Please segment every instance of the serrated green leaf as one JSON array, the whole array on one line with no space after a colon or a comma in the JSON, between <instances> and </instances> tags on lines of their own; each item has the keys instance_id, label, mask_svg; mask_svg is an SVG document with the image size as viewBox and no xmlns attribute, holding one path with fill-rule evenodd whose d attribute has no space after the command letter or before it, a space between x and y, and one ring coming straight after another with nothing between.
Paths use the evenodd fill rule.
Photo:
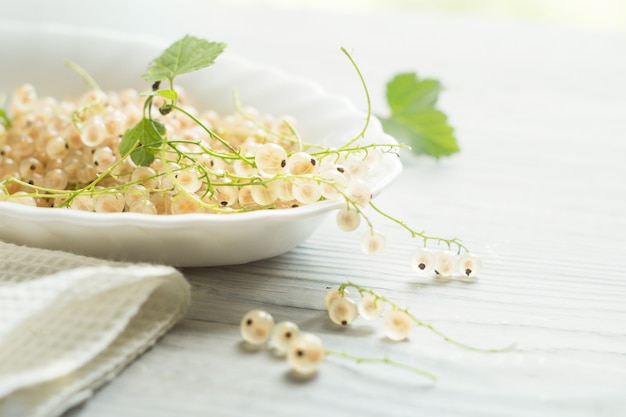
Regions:
<instances>
[{"instance_id":1,"label":"serrated green leaf","mask_svg":"<svg viewBox=\"0 0 626 417\"><path fill-rule=\"evenodd\" d=\"M226 46L224 43L214 42L188 35L174 43L169 47L158 57L153 60L149 66L147 71L142 75L143 79L150 82L165 80L173 81L176 76L194 71L210 66L223 51Z\"/></svg>"},{"instance_id":2,"label":"serrated green leaf","mask_svg":"<svg viewBox=\"0 0 626 417\"><path fill-rule=\"evenodd\" d=\"M392 113L396 114L403 113L412 113L433 108L436 104L438 96L442 89L441 82L431 79L418 80L416 73L403 73L395 76L387 85L387 100L390 106Z\"/></svg>"},{"instance_id":3,"label":"serrated green leaf","mask_svg":"<svg viewBox=\"0 0 626 417\"><path fill-rule=\"evenodd\" d=\"M431 79L419 79L415 73L403 73L395 76L387 85L387 101L391 110L391 115L386 118L381 118L384 130L397 139L408 143L415 154L424 154L437 158L450 155L459 151L453 128L449 124L446 115L436 108L437 98L443 87L439 81Z\"/></svg>"},{"instance_id":4,"label":"serrated green leaf","mask_svg":"<svg viewBox=\"0 0 626 417\"><path fill-rule=\"evenodd\" d=\"M150 165L163 142L166 129L164 125L157 120L142 118L136 125L126 131L122 137L119 148L122 155L125 155L132 150L131 157L136 164L144 166ZM146 155L152 154L152 158L147 164L144 162L150 159Z\"/></svg>"}]
</instances>

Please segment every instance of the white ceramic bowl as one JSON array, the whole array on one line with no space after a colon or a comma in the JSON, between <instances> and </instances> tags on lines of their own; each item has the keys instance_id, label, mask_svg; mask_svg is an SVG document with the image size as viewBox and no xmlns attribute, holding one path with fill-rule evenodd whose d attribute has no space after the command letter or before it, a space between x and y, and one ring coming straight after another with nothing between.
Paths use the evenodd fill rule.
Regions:
<instances>
[{"instance_id":1,"label":"white ceramic bowl","mask_svg":"<svg viewBox=\"0 0 626 417\"><path fill-rule=\"evenodd\" d=\"M119 260L156 262L179 266L208 266L238 264L275 256L290 250L309 237L328 214L345 204L341 201L325 201L293 209L256 211L229 215L199 214L156 216L127 213L101 214L62 209L36 208L0 202L0 240L29 246L63 250L86 255ZM34 84L40 94L61 97L80 95L85 89L84 82L63 64L69 59L84 67L105 90L133 87L141 91L150 88L140 77L150 60L156 57L171 42L141 36L55 26L36 26L14 22L0 22L0 42L3 54L0 69L0 93L10 94L15 87L25 82ZM276 69L257 65L227 52L218 58L214 66L194 74L181 76L179 80L199 109L211 108L225 114L234 111L232 91L236 87L242 104L253 106L263 112L278 115L289 114L297 120L300 134L306 141L338 146L361 131L365 115L346 100L326 92L311 82L290 76ZM368 177L375 196L402 171L397 156L389 154L384 157L381 166ZM367 142L394 143L394 139L385 134L377 120L373 119L366 135Z\"/></svg>"}]
</instances>

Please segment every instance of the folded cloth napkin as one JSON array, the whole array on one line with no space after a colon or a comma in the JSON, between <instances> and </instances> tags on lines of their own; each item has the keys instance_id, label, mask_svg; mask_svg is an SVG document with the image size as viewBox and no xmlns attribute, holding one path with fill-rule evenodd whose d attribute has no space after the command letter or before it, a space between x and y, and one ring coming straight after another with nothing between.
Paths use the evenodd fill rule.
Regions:
<instances>
[{"instance_id":1,"label":"folded cloth napkin","mask_svg":"<svg viewBox=\"0 0 626 417\"><path fill-rule=\"evenodd\" d=\"M141 264L129 264L105 261L56 251L28 248L0 242L0 417L41 417L58 416L71 407L89 398L94 389L111 379L152 344L183 316L190 302L190 287L178 271L171 267Z\"/></svg>"}]
</instances>

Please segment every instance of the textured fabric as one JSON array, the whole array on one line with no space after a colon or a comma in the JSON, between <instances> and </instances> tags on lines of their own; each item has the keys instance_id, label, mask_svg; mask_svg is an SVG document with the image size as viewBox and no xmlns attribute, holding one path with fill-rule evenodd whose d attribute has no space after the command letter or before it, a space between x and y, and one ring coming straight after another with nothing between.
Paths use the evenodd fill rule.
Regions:
<instances>
[{"instance_id":1,"label":"textured fabric","mask_svg":"<svg viewBox=\"0 0 626 417\"><path fill-rule=\"evenodd\" d=\"M189 285L178 271L170 267L153 265L114 263L55 251L27 248L0 242L0 416L57 416L72 406L87 399L97 387L113 377L125 366L149 347L178 320L182 317L190 302Z\"/></svg>"}]
</instances>

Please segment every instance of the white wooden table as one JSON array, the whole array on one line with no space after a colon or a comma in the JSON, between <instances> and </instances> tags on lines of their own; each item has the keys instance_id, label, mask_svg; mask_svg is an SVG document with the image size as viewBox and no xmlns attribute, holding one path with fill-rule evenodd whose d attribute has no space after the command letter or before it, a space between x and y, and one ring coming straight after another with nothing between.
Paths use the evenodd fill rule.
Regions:
<instances>
[{"instance_id":1,"label":"white wooden table","mask_svg":"<svg viewBox=\"0 0 626 417\"><path fill-rule=\"evenodd\" d=\"M22 2L5 7L3 17L54 21L155 34L173 40L187 32L228 43L231 51L314 80L364 106L363 95L352 69L338 48L344 46L352 51L371 89L376 113L385 113L384 84L396 72L410 70L442 80L447 88L440 101L456 129L463 152L438 162L403 154L405 170L401 178L380 196L378 204L416 227L439 235L457 235L484 259L485 269L477 284L439 284L413 275L407 256L416 245L403 230L387 222L378 225L387 235L389 248L376 257L360 254L357 235L339 232L332 217L306 242L286 255L248 265L182 270L193 286L193 302L187 318L87 403L69 412L67 417L316 416L615 416L626 416L626 34L586 33L569 29L411 13L339 14L234 6L213 2L111 1L97 5L91 2ZM289 377L286 364L265 351L249 352L242 348L238 331L239 318L251 308L264 308L280 320L290 319L321 336L329 348L366 356L387 356L427 369L440 377L434 385L420 376L384 367L329 358L315 379L303 383ZM322 299L327 287L348 280L379 290L451 336L479 346L496 347L515 342L518 348L508 353L475 353L449 345L422 328L415 331L409 342L393 343L385 340L379 326L360 320L348 329L336 327L326 319Z\"/></svg>"}]
</instances>

